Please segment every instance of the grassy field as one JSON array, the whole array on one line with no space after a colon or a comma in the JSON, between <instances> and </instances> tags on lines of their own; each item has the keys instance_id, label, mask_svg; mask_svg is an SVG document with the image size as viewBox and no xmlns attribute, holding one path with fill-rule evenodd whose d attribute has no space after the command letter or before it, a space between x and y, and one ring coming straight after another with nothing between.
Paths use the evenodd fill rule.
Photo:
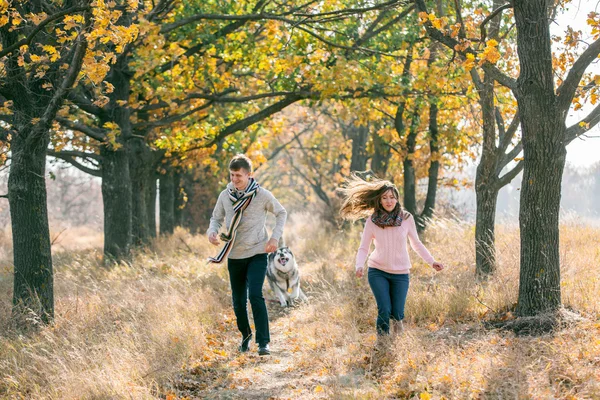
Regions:
<instances>
[{"instance_id":1,"label":"grassy field","mask_svg":"<svg viewBox=\"0 0 600 400\"><path fill-rule=\"evenodd\" d=\"M486 328L485 321L498 318L509 319L517 297L518 283L519 236L516 227L499 226L497 244L500 270L485 286L474 282L474 226L438 219L424 237L429 250L449 268L437 274L414 254L405 332L392 340L387 351L375 351L375 303L365 278L360 281L353 276L353 260L362 227L357 225L346 232L326 232L308 215L293 215L287 227L286 240L298 257L308 302L283 311L265 285L272 330L272 356L259 358L254 351L244 356L235 351L239 338L230 304L226 267L205 265L204 259L215 251L205 238L178 231L170 238L157 240L149 249L136 253L131 263L103 268L99 247L84 248L80 235L73 235L73 247L66 235L55 252L56 323L30 335L19 334L9 323L12 286L9 239L0 236L0 398L71 399L236 398L271 399L288 398L379 399L387 398L448 399L600 399L600 277L600 229L572 223L561 227L562 293L564 306L582 317L549 335L532 337ZM102 239L92 236L97 247Z\"/></svg>"}]
</instances>

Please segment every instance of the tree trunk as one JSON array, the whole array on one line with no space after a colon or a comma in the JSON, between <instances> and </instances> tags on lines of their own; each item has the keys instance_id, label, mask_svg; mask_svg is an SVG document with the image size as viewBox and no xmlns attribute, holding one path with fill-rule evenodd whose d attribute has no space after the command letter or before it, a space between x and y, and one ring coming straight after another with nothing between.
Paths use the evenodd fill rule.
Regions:
<instances>
[{"instance_id":1,"label":"tree trunk","mask_svg":"<svg viewBox=\"0 0 600 400\"><path fill-rule=\"evenodd\" d=\"M520 62L520 73L517 83L516 95L521 117L522 137L524 156L524 172L521 193L519 218L521 238L521 260L519 294L517 311L520 316L531 316L558 309L561 304L559 244L559 215L562 175L565 163L566 149L563 141L566 128L559 112L554 89L551 45L547 12L548 0L515 0L514 9L517 31L518 54Z\"/></svg>"},{"instance_id":2,"label":"tree trunk","mask_svg":"<svg viewBox=\"0 0 600 400\"><path fill-rule=\"evenodd\" d=\"M100 152L103 158L102 171L102 190L104 209L104 254L107 259L119 260L128 256L130 251L132 234L132 211L131 206L132 190L129 169L128 153L122 149L114 151L103 147Z\"/></svg>"},{"instance_id":3,"label":"tree trunk","mask_svg":"<svg viewBox=\"0 0 600 400\"><path fill-rule=\"evenodd\" d=\"M13 239L14 269L14 280L13 303L16 314L32 311L45 323L52 321L54 314L53 281L53 270L47 208L47 196L45 182L46 149L50 140L47 133L31 147L27 142L28 133L20 132L13 139L11 143L12 158L8 183L8 191Z\"/></svg>"},{"instance_id":4,"label":"tree trunk","mask_svg":"<svg viewBox=\"0 0 600 400\"><path fill-rule=\"evenodd\" d=\"M429 142L430 148L430 166L428 172L428 188L423 211L417 219L417 227L419 231L423 231L425 229L428 219L432 217L435 207L440 164L439 159L438 134L439 136L438 124L437 120L438 116L438 105L434 102L430 105L429 120L429 130L430 138Z\"/></svg>"},{"instance_id":5,"label":"tree trunk","mask_svg":"<svg viewBox=\"0 0 600 400\"><path fill-rule=\"evenodd\" d=\"M496 131L494 111L494 80L486 73L479 88L479 99L482 115L483 144L481 158L477 167L475 188L476 194L476 221L475 240L476 262L476 274L483 279L496 271L495 241L495 217L497 200L499 189L498 185L496 145Z\"/></svg>"},{"instance_id":6,"label":"tree trunk","mask_svg":"<svg viewBox=\"0 0 600 400\"><path fill-rule=\"evenodd\" d=\"M371 169L376 176L383 179L386 176L391 155L391 149L386 143L384 139L379 136L375 131L372 135L373 139L373 145L374 149L373 156L371 160Z\"/></svg>"},{"instance_id":7,"label":"tree trunk","mask_svg":"<svg viewBox=\"0 0 600 400\"><path fill-rule=\"evenodd\" d=\"M175 217L174 208L175 201L174 190L174 178L171 171L167 171L167 173L160 175L159 190L159 229L161 235L172 234L174 230L174 221Z\"/></svg>"},{"instance_id":8,"label":"tree trunk","mask_svg":"<svg viewBox=\"0 0 600 400\"><path fill-rule=\"evenodd\" d=\"M157 178L156 174L153 169L148 176L148 183L145 190L146 200L146 208L147 210L146 215L147 217L149 234L151 238L155 238L157 236L156 213L157 186Z\"/></svg>"},{"instance_id":9,"label":"tree trunk","mask_svg":"<svg viewBox=\"0 0 600 400\"><path fill-rule=\"evenodd\" d=\"M367 142L369 135L369 126L349 126L350 133L350 137L352 141L352 155L350 169L352 171L362 171L366 170L366 166L368 157L366 147Z\"/></svg>"},{"instance_id":10,"label":"tree trunk","mask_svg":"<svg viewBox=\"0 0 600 400\"><path fill-rule=\"evenodd\" d=\"M414 215L417 215L416 188L416 181L414 163L414 155L416 148L416 140L418 132L417 132L420 120L419 113L420 106L417 105L413 113L410 129L407 137L406 144L407 152L403 161L403 185L404 195L403 200L404 202L403 207L409 212Z\"/></svg>"},{"instance_id":11,"label":"tree trunk","mask_svg":"<svg viewBox=\"0 0 600 400\"><path fill-rule=\"evenodd\" d=\"M495 217L498 192L492 182L491 186L486 183L486 179L482 175L478 173L476 179L476 218L475 239L476 261L476 274L481 278L485 278L492 274L496 268L495 239Z\"/></svg>"},{"instance_id":12,"label":"tree trunk","mask_svg":"<svg viewBox=\"0 0 600 400\"><path fill-rule=\"evenodd\" d=\"M150 150L146 144L142 139L137 138L129 140L129 154L132 201L131 199L132 209L132 244L137 245L142 245L147 244L150 236L150 232L148 224L148 214L147 216L148 207L146 203L146 187L148 183L151 172L150 167L151 167Z\"/></svg>"},{"instance_id":13,"label":"tree trunk","mask_svg":"<svg viewBox=\"0 0 600 400\"><path fill-rule=\"evenodd\" d=\"M183 226L183 210L186 205L184 198L184 186L185 180L181 171L175 171L173 181L174 216L174 227Z\"/></svg>"}]
</instances>

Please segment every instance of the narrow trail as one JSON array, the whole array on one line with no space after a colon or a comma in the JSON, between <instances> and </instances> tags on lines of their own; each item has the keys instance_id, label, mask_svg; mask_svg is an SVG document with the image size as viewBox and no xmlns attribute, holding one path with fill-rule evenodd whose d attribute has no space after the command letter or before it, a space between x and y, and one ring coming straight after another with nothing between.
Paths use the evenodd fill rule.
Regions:
<instances>
[{"instance_id":1,"label":"narrow trail","mask_svg":"<svg viewBox=\"0 0 600 400\"><path fill-rule=\"evenodd\" d=\"M307 352L301 349L301 339L294 334L293 328L295 313L302 313L302 306L283 310L277 302L269 302L271 341L271 356L258 356L256 343L252 343L250 352L243 354L236 350L239 341L238 332L233 321L230 321L230 329L220 337L216 337L212 342L214 355L193 365L175 380L174 385L178 396L188 396L192 398L215 399L283 399L308 398L323 398L327 397L322 385L330 378L324 375L309 373L302 368L307 362Z\"/></svg>"}]
</instances>

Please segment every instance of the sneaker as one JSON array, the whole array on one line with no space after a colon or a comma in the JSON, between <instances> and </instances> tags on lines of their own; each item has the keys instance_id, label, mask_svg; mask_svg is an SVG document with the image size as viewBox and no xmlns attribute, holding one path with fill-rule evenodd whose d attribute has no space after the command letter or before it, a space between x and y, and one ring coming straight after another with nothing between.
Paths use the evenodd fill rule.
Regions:
<instances>
[{"instance_id":1,"label":"sneaker","mask_svg":"<svg viewBox=\"0 0 600 400\"><path fill-rule=\"evenodd\" d=\"M259 345L258 352L258 354L259 356L270 355L270 351L268 343L264 345Z\"/></svg>"},{"instance_id":2,"label":"sneaker","mask_svg":"<svg viewBox=\"0 0 600 400\"><path fill-rule=\"evenodd\" d=\"M251 333L250 335L243 339L240 346L239 347L239 351L243 353L248 351L249 350L249 346L253 335Z\"/></svg>"}]
</instances>

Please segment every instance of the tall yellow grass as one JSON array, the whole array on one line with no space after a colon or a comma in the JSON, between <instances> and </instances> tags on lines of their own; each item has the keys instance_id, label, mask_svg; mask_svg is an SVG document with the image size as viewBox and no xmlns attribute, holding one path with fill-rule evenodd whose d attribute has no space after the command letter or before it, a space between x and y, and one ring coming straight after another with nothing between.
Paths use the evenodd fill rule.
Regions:
<instances>
[{"instance_id":1,"label":"tall yellow grass","mask_svg":"<svg viewBox=\"0 0 600 400\"><path fill-rule=\"evenodd\" d=\"M292 247L301 265L304 289L311 300L288 312L280 313L278 303L269 303L274 333L281 335L276 343L286 343L288 356L265 362L282 362L281 377L287 384L271 394L272 386L260 386L271 377L262 376L256 360L234 353L238 338L231 309L226 269L222 266L205 266L204 259L216 250L202 237L179 230L171 237L159 239L147 250L137 252L131 263L105 268L101 262L100 249L58 252L55 256L56 278L56 323L24 336L10 326L11 269L5 257L0 268L0 398L71 399L213 397L242 398L264 388L264 398L448 398L547 399L554 398L600 398L600 313L598 267L600 263L600 229L572 223L561 227L562 296L565 306L580 313L585 319L543 337L518 337L511 333L486 329L481 322L493 315L505 315L517 301L518 282L519 236L515 227L499 226L497 237L499 271L485 286L474 282L474 227L457 221L437 219L423 238L431 252L449 268L438 274L412 254L413 268L407 305L405 333L393 339L386 351L375 351L375 305L366 280L353 277L353 260L362 227L356 225L343 232L326 231L311 215L292 215L286 229L286 242Z\"/></svg>"}]
</instances>

